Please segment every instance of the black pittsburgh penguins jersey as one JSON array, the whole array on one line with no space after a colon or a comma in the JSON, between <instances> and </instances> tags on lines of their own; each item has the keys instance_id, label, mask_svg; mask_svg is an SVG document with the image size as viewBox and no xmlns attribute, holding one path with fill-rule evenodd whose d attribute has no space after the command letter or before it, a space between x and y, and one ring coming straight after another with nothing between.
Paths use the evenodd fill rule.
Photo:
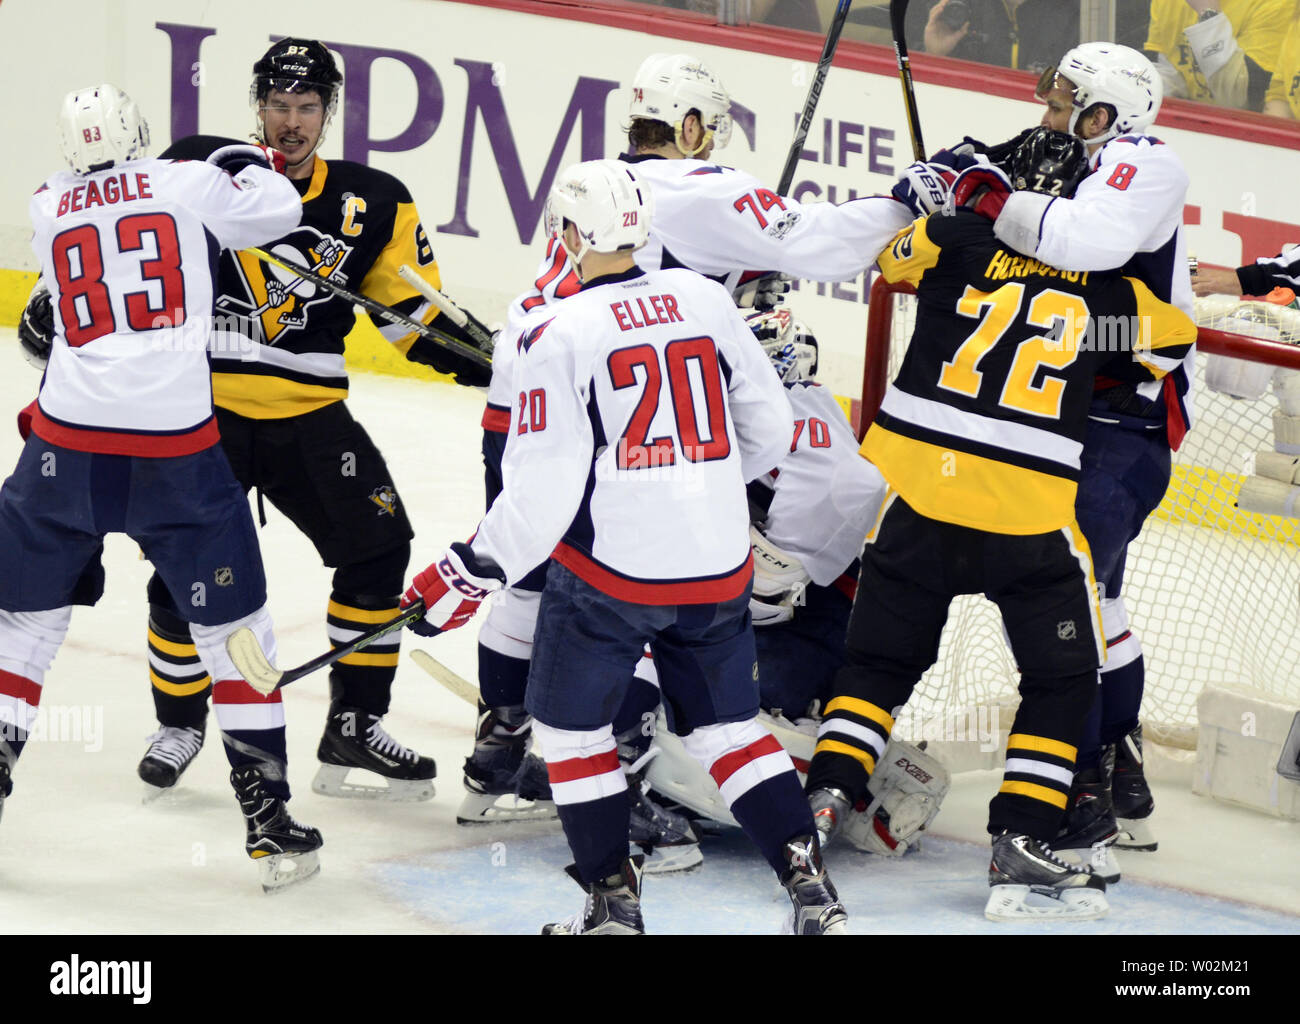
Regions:
<instances>
[{"instance_id":1,"label":"black pittsburgh penguins jersey","mask_svg":"<svg viewBox=\"0 0 1300 1024\"><path fill-rule=\"evenodd\" d=\"M225 250L220 253L214 331L210 346L214 405L254 419L282 418L307 413L347 397L348 381L344 360L344 338L356 323L352 304L326 289L249 253ZM401 264L412 266L435 288L442 287L437 262L411 197L404 185L390 174L349 161L326 161L317 156L311 178L293 182L303 197L302 223L288 235L262 247L423 322L431 324L439 312L397 274ZM458 368L456 359L408 329L371 315L382 336L410 358L449 372ZM203 159L217 148L241 141L211 136L192 136L175 142L163 155L168 158ZM458 336L462 334L444 316L437 327Z\"/></svg>"},{"instance_id":2,"label":"black pittsburgh penguins jersey","mask_svg":"<svg viewBox=\"0 0 1300 1024\"><path fill-rule=\"evenodd\" d=\"M1156 299L1143 283L1115 272L1065 272L1001 247L987 218L960 209L954 214L935 214L901 231L878 259L888 281L908 281L918 289L918 313L911 343L861 449L908 504L926 517L998 533L1026 535L1051 531L1072 524L1088 409L1097 375L1132 384L1157 379L1177 366L1196 338L1196 326L1183 312Z\"/></svg>"}]
</instances>

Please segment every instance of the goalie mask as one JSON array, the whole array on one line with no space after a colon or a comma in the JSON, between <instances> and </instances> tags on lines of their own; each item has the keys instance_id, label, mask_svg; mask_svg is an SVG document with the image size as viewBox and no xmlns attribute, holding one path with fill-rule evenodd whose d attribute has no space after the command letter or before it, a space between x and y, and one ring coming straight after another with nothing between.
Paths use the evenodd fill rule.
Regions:
<instances>
[{"instance_id":1,"label":"goalie mask","mask_svg":"<svg viewBox=\"0 0 1300 1024\"><path fill-rule=\"evenodd\" d=\"M663 122L673 127L678 148L688 157L693 157L705 149L711 138L715 149L725 148L729 141L732 127L729 95L718 78L697 60L683 54L653 54L644 61L634 77L629 115L631 119L641 118ZM692 112L697 113L705 132L699 146L693 152L687 149L682 133L683 120Z\"/></svg>"},{"instance_id":2,"label":"goalie mask","mask_svg":"<svg viewBox=\"0 0 1300 1024\"><path fill-rule=\"evenodd\" d=\"M1141 53L1128 47L1108 42L1092 42L1079 45L1068 51L1057 66L1046 68L1039 81L1035 94L1043 100L1054 87L1072 95L1072 109L1067 130L1075 135L1078 121L1100 105L1109 109L1112 116L1110 125L1105 132L1086 141L1095 145L1123 135L1142 133L1153 123L1159 111L1163 96L1163 83L1153 64Z\"/></svg>"},{"instance_id":3,"label":"goalie mask","mask_svg":"<svg viewBox=\"0 0 1300 1024\"><path fill-rule=\"evenodd\" d=\"M74 173L81 175L122 162L143 157L150 143L149 129L137 105L131 98L111 84L104 84L70 93L64 100L59 119L61 147L65 158Z\"/></svg>"},{"instance_id":4,"label":"goalie mask","mask_svg":"<svg viewBox=\"0 0 1300 1024\"><path fill-rule=\"evenodd\" d=\"M629 164L616 160L599 160L572 165L558 176L548 196L544 216L544 227L548 234L558 237L575 268L588 252L612 253L637 250L647 243L653 210L652 194L637 178ZM580 246L576 252L570 249L563 235L568 223L574 224L580 239Z\"/></svg>"},{"instance_id":5,"label":"goalie mask","mask_svg":"<svg viewBox=\"0 0 1300 1024\"><path fill-rule=\"evenodd\" d=\"M1070 197L1089 169L1089 158L1086 145L1079 137L1039 126L1025 138L1010 157L1006 168L1014 189L1031 191L1058 197Z\"/></svg>"},{"instance_id":6,"label":"goalie mask","mask_svg":"<svg viewBox=\"0 0 1300 1024\"><path fill-rule=\"evenodd\" d=\"M252 84L250 88L250 102L257 117L256 134L259 141L269 145L259 111L272 91L287 93L315 92L320 97L323 108L323 118L320 136L312 152L318 148L336 111L342 76L330 51L319 41L297 38L286 38L276 43L254 64Z\"/></svg>"},{"instance_id":7,"label":"goalie mask","mask_svg":"<svg viewBox=\"0 0 1300 1024\"><path fill-rule=\"evenodd\" d=\"M794 320L790 310L783 307L753 312L745 317L746 322L763 348L783 384L809 380L816 375L818 364L818 343L806 326Z\"/></svg>"}]
</instances>

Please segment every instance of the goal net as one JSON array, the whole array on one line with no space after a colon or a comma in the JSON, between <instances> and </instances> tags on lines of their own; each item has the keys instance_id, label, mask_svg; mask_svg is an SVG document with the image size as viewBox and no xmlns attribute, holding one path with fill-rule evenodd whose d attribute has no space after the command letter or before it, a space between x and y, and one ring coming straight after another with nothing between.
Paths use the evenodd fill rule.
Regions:
<instances>
[{"instance_id":1,"label":"goal net","mask_svg":"<svg viewBox=\"0 0 1300 1024\"><path fill-rule=\"evenodd\" d=\"M1300 342L1300 311L1265 303L1214 297L1197 302L1198 339L1193 400L1193 425L1173 460L1172 480L1164 499L1130 548L1122 591L1132 627L1142 644L1147 671L1141 714L1146 738L1171 746L1194 750L1197 738L1197 697L1207 684L1226 685L1300 705L1300 519L1245 511L1236 504L1243 485L1278 504L1297 491L1276 477L1294 462L1273 453L1300 453L1284 411L1300 414L1300 349L1284 346ZM997 607L979 595L958 598L952 606L936 664L923 678L908 712L919 720L957 719L975 708L1016 706L1018 675L1004 639ZM915 319L915 298L909 285L892 285L878 277L870 293L861 423L863 433L900 365Z\"/></svg>"}]
</instances>

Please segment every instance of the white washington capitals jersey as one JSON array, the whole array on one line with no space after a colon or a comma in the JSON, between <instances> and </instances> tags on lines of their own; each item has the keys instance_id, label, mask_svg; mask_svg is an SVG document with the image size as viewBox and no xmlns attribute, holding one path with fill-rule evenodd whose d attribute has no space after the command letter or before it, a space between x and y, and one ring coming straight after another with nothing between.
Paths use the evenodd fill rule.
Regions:
<instances>
[{"instance_id":1,"label":"white washington capitals jersey","mask_svg":"<svg viewBox=\"0 0 1300 1024\"><path fill-rule=\"evenodd\" d=\"M210 164L143 159L84 175L62 172L49 179L29 201L34 247L51 294L56 335L33 417L33 432L50 443L85 451L162 457L194 453L217 442L207 352L213 307L213 276L218 250L262 244L280 236L298 223L302 203L287 178L252 165L234 177Z\"/></svg>"},{"instance_id":2,"label":"white washington capitals jersey","mask_svg":"<svg viewBox=\"0 0 1300 1024\"><path fill-rule=\"evenodd\" d=\"M743 594L752 573L746 481L768 471L789 451L792 412L779 378L722 286L683 269L643 272L636 269L600 280L542 314L515 338L514 400L503 466L504 487L471 542L476 554L499 565L512 585L550 556L604 593L632 603L664 605L720 602Z\"/></svg>"},{"instance_id":3,"label":"white washington capitals jersey","mask_svg":"<svg viewBox=\"0 0 1300 1024\"><path fill-rule=\"evenodd\" d=\"M772 543L799 559L816 585L831 585L861 553L866 535L874 522L888 487L879 470L859 454L857 438L830 390L811 381L785 385L794 416L793 440L777 468L755 481L772 491L761 531Z\"/></svg>"}]
</instances>

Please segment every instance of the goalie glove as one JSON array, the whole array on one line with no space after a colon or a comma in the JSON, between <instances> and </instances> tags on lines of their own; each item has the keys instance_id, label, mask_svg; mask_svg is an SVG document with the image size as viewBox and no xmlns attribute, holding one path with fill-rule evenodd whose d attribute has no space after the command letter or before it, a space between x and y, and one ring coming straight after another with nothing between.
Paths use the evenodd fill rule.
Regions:
<instances>
[{"instance_id":1,"label":"goalie glove","mask_svg":"<svg viewBox=\"0 0 1300 1024\"><path fill-rule=\"evenodd\" d=\"M754 576L750 608L754 627L761 627L787 622L793 618L794 608L804 604L804 594L811 577L797 557L785 551L767 539L757 527L751 524L750 531L754 565Z\"/></svg>"},{"instance_id":2,"label":"goalie glove","mask_svg":"<svg viewBox=\"0 0 1300 1024\"><path fill-rule=\"evenodd\" d=\"M960 173L952 184L949 208L965 208L980 214L991 221L995 221L1013 190L1011 181L1003 171L992 165L975 165Z\"/></svg>"},{"instance_id":3,"label":"goalie glove","mask_svg":"<svg viewBox=\"0 0 1300 1024\"><path fill-rule=\"evenodd\" d=\"M892 737L868 783L870 802L865 811L850 813L842 829L845 838L861 850L885 856L899 857L916 844L920 834L934 819L950 786L950 773L940 762L917 746Z\"/></svg>"},{"instance_id":4,"label":"goalie glove","mask_svg":"<svg viewBox=\"0 0 1300 1024\"><path fill-rule=\"evenodd\" d=\"M18 329L18 337L23 350L24 357L30 365L39 370L45 369L52 346L55 331L54 327L51 296L44 282L39 280L22 313Z\"/></svg>"},{"instance_id":5,"label":"goalie glove","mask_svg":"<svg viewBox=\"0 0 1300 1024\"><path fill-rule=\"evenodd\" d=\"M505 574L493 563L477 558L468 544L458 542L451 545L444 555L416 576L403 597L400 607L405 608L422 599L427 610L424 618L411 623L409 628L421 636L432 636L463 625L470 620L481 604L490 594L505 585Z\"/></svg>"},{"instance_id":6,"label":"goalie glove","mask_svg":"<svg viewBox=\"0 0 1300 1024\"><path fill-rule=\"evenodd\" d=\"M282 153L267 146L251 144L235 144L221 147L214 150L205 161L216 166L236 179L248 166L258 166L283 174L286 166L286 157Z\"/></svg>"}]
</instances>

